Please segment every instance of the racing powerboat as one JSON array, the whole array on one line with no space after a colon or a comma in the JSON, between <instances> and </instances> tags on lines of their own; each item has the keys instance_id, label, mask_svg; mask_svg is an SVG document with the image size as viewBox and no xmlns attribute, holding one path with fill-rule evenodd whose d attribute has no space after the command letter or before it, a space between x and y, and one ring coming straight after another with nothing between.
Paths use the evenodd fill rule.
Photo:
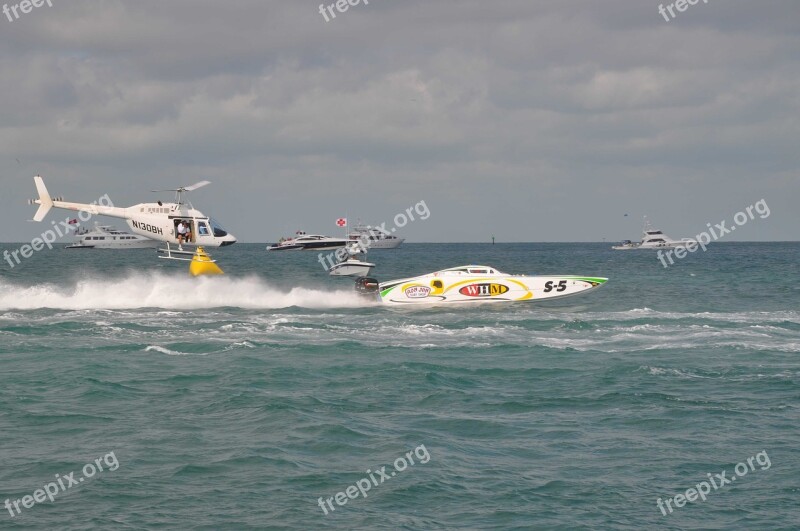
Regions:
<instances>
[{"instance_id":1,"label":"racing powerboat","mask_svg":"<svg viewBox=\"0 0 800 531\"><path fill-rule=\"evenodd\" d=\"M356 280L355 290L364 296L384 303L399 304L430 304L453 303L532 301L557 299L588 292L603 285L609 279L601 277L575 276L571 275L551 276L531 276L506 274L490 266L471 265L450 268L420 276L384 282L379 282L373 278L363 277Z\"/></svg>"}]
</instances>

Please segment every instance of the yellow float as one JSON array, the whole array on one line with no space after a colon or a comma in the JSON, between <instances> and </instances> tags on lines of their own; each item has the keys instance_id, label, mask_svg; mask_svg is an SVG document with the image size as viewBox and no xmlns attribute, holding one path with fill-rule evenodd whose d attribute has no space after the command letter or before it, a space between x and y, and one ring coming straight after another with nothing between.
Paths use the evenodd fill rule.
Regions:
<instances>
[{"instance_id":1,"label":"yellow float","mask_svg":"<svg viewBox=\"0 0 800 531\"><path fill-rule=\"evenodd\" d=\"M218 266L214 260L207 254L202 246L198 246L190 263L189 271L192 276L209 275L219 275L224 274L223 270Z\"/></svg>"}]
</instances>

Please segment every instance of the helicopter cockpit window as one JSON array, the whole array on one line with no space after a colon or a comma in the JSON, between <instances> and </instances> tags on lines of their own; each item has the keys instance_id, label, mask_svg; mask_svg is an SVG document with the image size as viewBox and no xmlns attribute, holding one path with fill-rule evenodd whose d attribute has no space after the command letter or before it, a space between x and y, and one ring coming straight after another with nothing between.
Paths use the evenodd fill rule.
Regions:
<instances>
[{"instance_id":1,"label":"helicopter cockpit window","mask_svg":"<svg viewBox=\"0 0 800 531\"><path fill-rule=\"evenodd\" d=\"M208 227L206 223L202 221L198 221L198 234L201 236L206 236L210 234L209 228Z\"/></svg>"},{"instance_id":2,"label":"helicopter cockpit window","mask_svg":"<svg viewBox=\"0 0 800 531\"><path fill-rule=\"evenodd\" d=\"M212 217L209 221L215 237L223 237L228 235L227 231L223 229L221 225L215 220Z\"/></svg>"}]
</instances>

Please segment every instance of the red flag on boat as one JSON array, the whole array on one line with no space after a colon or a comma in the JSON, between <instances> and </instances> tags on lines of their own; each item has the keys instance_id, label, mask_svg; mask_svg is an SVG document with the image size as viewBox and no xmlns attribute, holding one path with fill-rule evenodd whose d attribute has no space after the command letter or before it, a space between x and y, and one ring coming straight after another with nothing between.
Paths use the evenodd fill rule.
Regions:
<instances>
[{"instance_id":1,"label":"red flag on boat","mask_svg":"<svg viewBox=\"0 0 800 531\"><path fill-rule=\"evenodd\" d=\"M337 226L342 227L346 227L347 225L347 219L345 218L338 218L336 221Z\"/></svg>"}]
</instances>

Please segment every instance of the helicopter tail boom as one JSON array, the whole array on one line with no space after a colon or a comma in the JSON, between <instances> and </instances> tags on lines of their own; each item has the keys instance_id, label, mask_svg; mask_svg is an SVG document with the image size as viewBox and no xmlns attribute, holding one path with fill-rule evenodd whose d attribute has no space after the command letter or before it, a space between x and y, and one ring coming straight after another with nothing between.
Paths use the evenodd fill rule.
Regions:
<instances>
[{"instance_id":1,"label":"helicopter tail boom","mask_svg":"<svg viewBox=\"0 0 800 531\"><path fill-rule=\"evenodd\" d=\"M52 198L47 189L41 176L34 176L34 180L40 199L32 200L29 203L41 205L33 218L34 221L41 222L49 211L53 207L62 209L87 212L93 215L103 215L120 218L127 218L127 209L123 208L114 207L110 199L107 195L103 196L98 202L94 202L90 204L66 202L58 198Z\"/></svg>"}]
</instances>

